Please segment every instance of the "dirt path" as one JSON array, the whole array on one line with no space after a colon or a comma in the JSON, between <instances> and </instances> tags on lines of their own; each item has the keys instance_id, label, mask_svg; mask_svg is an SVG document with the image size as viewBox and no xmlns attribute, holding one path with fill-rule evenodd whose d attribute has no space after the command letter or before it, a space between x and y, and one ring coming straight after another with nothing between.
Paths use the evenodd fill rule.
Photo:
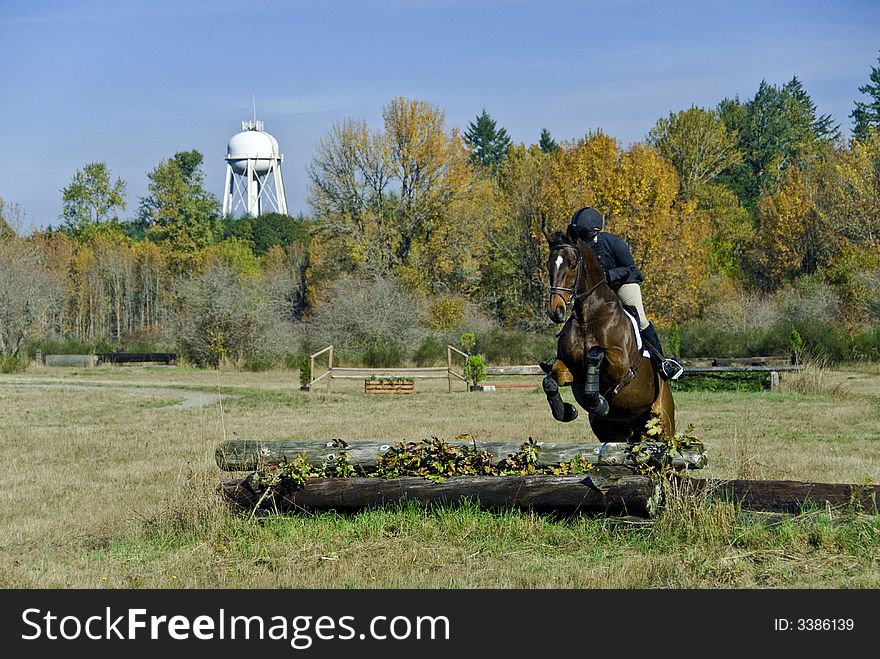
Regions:
<instances>
[{"instance_id":1,"label":"dirt path","mask_svg":"<svg viewBox=\"0 0 880 659\"><path fill-rule=\"evenodd\" d=\"M79 390L106 391L106 390L131 392L137 394L175 398L181 398L180 402L165 407L165 409L186 409L202 407L219 403L219 394L215 392L208 392L185 389L143 386L121 383L117 381L94 381L89 384L72 383L68 380L60 379L53 381L47 378L39 381L18 380L0 380L0 385L24 386L39 388L54 388L59 387L69 390ZM234 397L225 394L224 398L230 398Z\"/></svg>"}]
</instances>

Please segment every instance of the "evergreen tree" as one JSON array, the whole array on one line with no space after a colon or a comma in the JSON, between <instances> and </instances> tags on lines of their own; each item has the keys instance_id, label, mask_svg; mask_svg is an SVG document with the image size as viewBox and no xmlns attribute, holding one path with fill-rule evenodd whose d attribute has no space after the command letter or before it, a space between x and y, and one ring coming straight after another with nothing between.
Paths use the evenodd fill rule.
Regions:
<instances>
[{"instance_id":1,"label":"evergreen tree","mask_svg":"<svg viewBox=\"0 0 880 659\"><path fill-rule=\"evenodd\" d=\"M540 149L547 154L552 154L558 147L557 142L552 138L548 128L542 128L539 144Z\"/></svg>"},{"instance_id":2,"label":"evergreen tree","mask_svg":"<svg viewBox=\"0 0 880 659\"><path fill-rule=\"evenodd\" d=\"M839 124L834 124L831 114L817 116L817 106L804 89L800 80L795 76L782 87L782 96L788 104L788 111L790 115L790 123L799 131L801 139L809 143L818 140L834 141L840 137Z\"/></svg>"},{"instance_id":3,"label":"evergreen tree","mask_svg":"<svg viewBox=\"0 0 880 659\"><path fill-rule=\"evenodd\" d=\"M497 128L496 122L484 108L475 121L470 123L464 135L464 140L471 150L471 160L479 166L491 168L493 173L497 172L498 166L506 155L511 142L509 135L504 128Z\"/></svg>"},{"instance_id":4,"label":"evergreen tree","mask_svg":"<svg viewBox=\"0 0 880 659\"><path fill-rule=\"evenodd\" d=\"M201 170L203 155L195 150L188 152L179 152L172 158L161 162L147 177L151 180L148 186L149 196L140 199L139 218L142 224L149 227L148 233L157 242L170 242L177 252L192 253L207 246L215 241L220 217L220 204L217 198L203 188L204 175Z\"/></svg>"},{"instance_id":5,"label":"evergreen tree","mask_svg":"<svg viewBox=\"0 0 880 659\"><path fill-rule=\"evenodd\" d=\"M853 121L853 137L860 141L866 141L869 127L880 128L880 67L872 67L870 75L870 82L858 88L859 93L867 94L871 99L867 102L856 101L854 109L850 115ZM877 61L880 62L880 56Z\"/></svg>"},{"instance_id":6,"label":"evergreen tree","mask_svg":"<svg viewBox=\"0 0 880 659\"><path fill-rule=\"evenodd\" d=\"M739 197L745 206L754 209L761 192L775 190L789 166L794 165L807 169L821 156L823 145L839 137L839 126L833 125L830 115L817 115L815 105L796 76L780 88L762 81L754 97L744 104L736 100L723 100L718 107L718 113L727 128L737 139L737 148L743 155L742 163L732 167L720 177Z\"/></svg>"}]
</instances>

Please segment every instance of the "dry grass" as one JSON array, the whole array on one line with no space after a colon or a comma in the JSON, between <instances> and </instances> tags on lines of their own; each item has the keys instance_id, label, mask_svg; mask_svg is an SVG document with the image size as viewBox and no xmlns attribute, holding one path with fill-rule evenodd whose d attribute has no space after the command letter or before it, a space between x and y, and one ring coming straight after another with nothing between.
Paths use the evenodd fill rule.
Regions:
<instances>
[{"instance_id":1,"label":"dry grass","mask_svg":"<svg viewBox=\"0 0 880 659\"><path fill-rule=\"evenodd\" d=\"M584 415L570 425L553 422L541 391L516 389L482 393L446 392L446 381L417 380L415 395L365 395L362 381L334 382L333 391L299 392L298 373L286 371L255 373L108 367L88 370L36 369L20 375L0 376L0 451L5 469L0 499L0 585L7 587L360 587L735 587L751 585L876 586L880 579L876 548L879 542L877 517L853 520L844 532L823 526L744 527L733 508L671 498L674 503L651 527L629 527L606 520L563 520L513 511L501 514L470 509L428 510L413 508L368 511L354 516L327 514L271 518L261 526L226 508L215 493L218 480L229 477L214 465L214 448L225 438L322 438L406 440L471 434L479 440L593 440ZM880 483L880 379L874 365L848 370L823 372L823 390L755 393L677 393L679 427L692 424L710 453L709 478L751 477L861 483ZM196 390L202 405L182 405ZM786 543L795 547L789 555L780 547Z\"/></svg>"}]
</instances>

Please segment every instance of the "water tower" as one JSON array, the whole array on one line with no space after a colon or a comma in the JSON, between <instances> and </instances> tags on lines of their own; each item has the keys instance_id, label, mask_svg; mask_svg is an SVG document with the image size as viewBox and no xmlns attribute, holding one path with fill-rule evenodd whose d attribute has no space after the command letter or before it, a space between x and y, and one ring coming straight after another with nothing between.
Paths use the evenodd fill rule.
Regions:
<instances>
[{"instance_id":1,"label":"water tower","mask_svg":"<svg viewBox=\"0 0 880 659\"><path fill-rule=\"evenodd\" d=\"M281 171L283 155L279 153L278 141L270 134L263 130L263 122L255 119L251 121L242 121L241 131L232 136L228 143L226 160L227 164L225 189L223 203L223 213L237 215L241 211L252 216L258 216L265 212L275 212L287 214L287 207Z\"/></svg>"}]
</instances>

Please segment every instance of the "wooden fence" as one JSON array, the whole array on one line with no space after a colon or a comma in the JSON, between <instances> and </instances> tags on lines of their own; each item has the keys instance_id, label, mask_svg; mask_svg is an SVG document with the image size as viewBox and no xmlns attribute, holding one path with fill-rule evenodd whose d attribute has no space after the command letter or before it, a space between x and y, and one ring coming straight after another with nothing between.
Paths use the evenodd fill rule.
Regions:
<instances>
[{"instance_id":1,"label":"wooden fence","mask_svg":"<svg viewBox=\"0 0 880 659\"><path fill-rule=\"evenodd\" d=\"M469 355L447 344L447 365L439 367L380 368L361 367L342 367L334 365L333 356L333 346L330 345L310 356L310 372L314 377L316 358L327 353L327 370L311 380L308 385L310 389L313 385L322 380L326 380L326 391L330 392L332 388L332 380L337 379L357 379L366 380L372 375L379 377L405 377L409 379L446 379L448 383L448 392L453 393L453 380L463 381L467 387L467 381L463 374L463 363L461 373L455 370L454 364L455 356L463 358L465 363Z\"/></svg>"}]
</instances>

